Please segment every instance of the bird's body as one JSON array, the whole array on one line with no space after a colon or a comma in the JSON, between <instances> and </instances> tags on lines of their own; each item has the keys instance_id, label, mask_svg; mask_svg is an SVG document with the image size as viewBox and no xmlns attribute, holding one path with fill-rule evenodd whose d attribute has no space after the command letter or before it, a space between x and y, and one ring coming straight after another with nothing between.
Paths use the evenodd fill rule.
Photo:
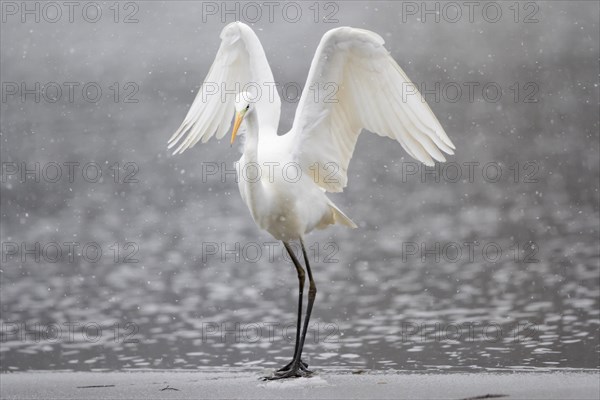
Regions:
<instances>
[{"instance_id":1,"label":"bird's body","mask_svg":"<svg viewBox=\"0 0 600 400\"><path fill-rule=\"evenodd\" d=\"M355 227L354 223L346 217L330 200L323 189L315 183L311 176L303 171L291 156L289 136L261 135L258 130L256 115L251 113L246 118L246 138L243 154L237 165L239 191L257 225L268 232L276 239L284 241L298 240L315 228L323 228L336 222L349 226Z\"/></svg>"},{"instance_id":2,"label":"bird's body","mask_svg":"<svg viewBox=\"0 0 600 400\"><path fill-rule=\"evenodd\" d=\"M246 203L255 222L260 228L265 230L278 240L287 241L299 239L316 228L323 228L336 222L335 215L339 212L323 191L311 181L305 174L297 181L291 182L279 176L272 181L264 177L258 182L249 182L243 179L239 179L239 187L242 198ZM244 163L243 158L239 163ZM301 198L297 195L301 193Z\"/></svg>"},{"instance_id":3,"label":"bird's body","mask_svg":"<svg viewBox=\"0 0 600 400\"><path fill-rule=\"evenodd\" d=\"M275 379L302 376L310 373L300 358L316 290L303 242L304 234L334 224L357 227L327 196L325 192L341 192L347 183L347 170L359 135L363 129L397 140L411 156L429 165L445 159L441 151L452 154L454 146L416 88L384 47L384 40L373 32L345 27L333 29L324 35L316 51L291 129L286 135L277 135L281 104L278 94L268 90L275 82L261 44L254 32L245 24L237 22L226 26L221 33L222 42L214 62L201 89L182 124L169 141L169 148L175 147L175 153L180 153L200 142L205 142L213 136L221 139L228 131L235 111L235 119L231 141L232 145L240 126L244 123L245 139L242 156L237 165L240 194L257 225L282 242L290 254L296 268L300 285L297 336L293 361L274 375ZM310 284L308 307L303 330L300 334L304 270L289 247L291 240L300 240Z\"/></svg>"}]
</instances>

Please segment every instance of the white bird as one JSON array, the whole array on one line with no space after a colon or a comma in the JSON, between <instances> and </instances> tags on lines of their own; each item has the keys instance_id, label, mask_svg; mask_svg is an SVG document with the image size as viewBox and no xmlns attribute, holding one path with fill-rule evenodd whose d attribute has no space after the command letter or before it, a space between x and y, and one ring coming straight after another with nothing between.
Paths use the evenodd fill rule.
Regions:
<instances>
[{"instance_id":1,"label":"white bird","mask_svg":"<svg viewBox=\"0 0 600 400\"><path fill-rule=\"evenodd\" d=\"M374 32L347 27L332 29L323 36L314 56L303 92L300 99L291 130L284 135L278 135L281 101L274 87L275 81L259 39L250 27L240 22L233 22L221 31L221 45L202 86L182 124L169 140L169 148L175 147L174 153L181 153L200 141L205 142L215 135L219 140L228 132L235 112L235 118L231 138L232 145L240 126L244 126L246 135L242 156L237 165L240 194L257 225L282 242L294 263L299 279L298 315L294 356L291 362L266 379L277 379L311 375L301 357L307 329L316 294L316 289L303 240L304 236L315 228L321 229L335 223L355 228L355 224L326 196L326 192L341 192L347 183L347 170L359 135L364 129L398 141L408 154L427 165L445 161L443 153L452 154L455 147L423 98L384 46L384 40ZM307 310L301 333L302 306L305 271L289 245L292 240L300 240L309 281Z\"/></svg>"}]
</instances>

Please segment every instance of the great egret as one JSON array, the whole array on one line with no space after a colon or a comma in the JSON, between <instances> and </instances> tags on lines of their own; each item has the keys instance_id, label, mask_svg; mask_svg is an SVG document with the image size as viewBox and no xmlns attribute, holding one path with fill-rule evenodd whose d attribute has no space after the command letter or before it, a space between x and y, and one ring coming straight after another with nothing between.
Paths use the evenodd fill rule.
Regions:
<instances>
[{"instance_id":1,"label":"great egret","mask_svg":"<svg viewBox=\"0 0 600 400\"><path fill-rule=\"evenodd\" d=\"M252 29L240 21L225 26L221 33L222 42L211 68L182 124L169 140L169 148L175 147L174 154L183 152L200 141L205 142L214 136L221 140L229 129L235 112L235 118L231 138L232 145L240 127L244 123L246 137L238 169L261 170L251 176L239 176L238 182L240 193L257 225L282 242L295 266L299 282L298 314L294 355L291 362L266 379L278 379L311 375L301 357L310 317L317 291L302 237L314 229L339 224L354 228L355 224L326 196L325 192L341 192L347 183L347 170L357 139L363 128L398 141L410 156L428 165L445 161L442 151L451 155L455 147L420 94L383 45L384 41L379 35L367 30L343 27L330 30L322 38L314 56L304 90L301 96L291 130L285 135L277 136L281 102L276 91L270 90L275 82L261 43ZM299 240L309 281L307 311L301 331L305 271L289 245L292 240Z\"/></svg>"}]
</instances>

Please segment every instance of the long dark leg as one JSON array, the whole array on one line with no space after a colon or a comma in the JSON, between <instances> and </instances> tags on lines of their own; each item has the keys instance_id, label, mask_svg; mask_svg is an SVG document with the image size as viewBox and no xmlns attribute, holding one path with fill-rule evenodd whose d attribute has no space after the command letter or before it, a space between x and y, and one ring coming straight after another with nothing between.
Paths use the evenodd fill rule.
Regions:
<instances>
[{"instance_id":1,"label":"long dark leg","mask_svg":"<svg viewBox=\"0 0 600 400\"><path fill-rule=\"evenodd\" d=\"M296 350L294 358L291 363L290 368L277 372L274 376L266 379L279 379L295 377L307 376L313 373L303 368L303 364L301 358L309 323L310 318L317 291L303 241L300 239L304 258L309 278L309 290L307 310L303 328L299 343ZM296 257L292 255L293 259Z\"/></svg>"},{"instance_id":2,"label":"long dark leg","mask_svg":"<svg viewBox=\"0 0 600 400\"><path fill-rule=\"evenodd\" d=\"M297 314L296 335L294 354L292 361L282 368L277 371L280 372L289 370L291 367L298 351L300 340L302 313L303 294L305 281L305 272L288 243L283 242L284 246L291 258L297 271L297 273L299 284L298 310ZM303 367L305 368L308 366L305 362L301 362Z\"/></svg>"},{"instance_id":3,"label":"long dark leg","mask_svg":"<svg viewBox=\"0 0 600 400\"><path fill-rule=\"evenodd\" d=\"M307 308L306 315L304 322L303 330L302 335L300 339L300 344L297 352L296 359L300 361L307 332L310 318L317 291L315 283L313 277L305 247L302 238L300 238L301 245L309 279L309 288Z\"/></svg>"}]
</instances>

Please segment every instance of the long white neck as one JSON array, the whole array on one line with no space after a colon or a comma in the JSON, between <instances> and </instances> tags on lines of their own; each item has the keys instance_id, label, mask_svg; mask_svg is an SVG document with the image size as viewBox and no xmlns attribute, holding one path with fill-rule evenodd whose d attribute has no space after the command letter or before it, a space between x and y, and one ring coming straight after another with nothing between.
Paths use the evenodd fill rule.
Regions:
<instances>
[{"instance_id":1,"label":"long white neck","mask_svg":"<svg viewBox=\"0 0 600 400\"><path fill-rule=\"evenodd\" d=\"M244 191L246 195L245 200L253 218L257 221L258 216L256 206L264 202L262 181L255 176L257 165L260 171L260 165L258 162L259 126L256 110L245 117L244 121L246 128L243 156L240 161L241 175L238 175L239 183L245 187ZM251 167L247 166L250 164L254 165ZM252 174L253 176L245 175Z\"/></svg>"},{"instance_id":2,"label":"long white neck","mask_svg":"<svg viewBox=\"0 0 600 400\"><path fill-rule=\"evenodd\" d=\"M246 116L244 121L246 125L246 135L244 147L244 158L246 163L253 162L258 163L258 153L259 131L259 127L257 115L256 110L253 111L255 112L251 112Z\"/></svg>"}]
</instances>

